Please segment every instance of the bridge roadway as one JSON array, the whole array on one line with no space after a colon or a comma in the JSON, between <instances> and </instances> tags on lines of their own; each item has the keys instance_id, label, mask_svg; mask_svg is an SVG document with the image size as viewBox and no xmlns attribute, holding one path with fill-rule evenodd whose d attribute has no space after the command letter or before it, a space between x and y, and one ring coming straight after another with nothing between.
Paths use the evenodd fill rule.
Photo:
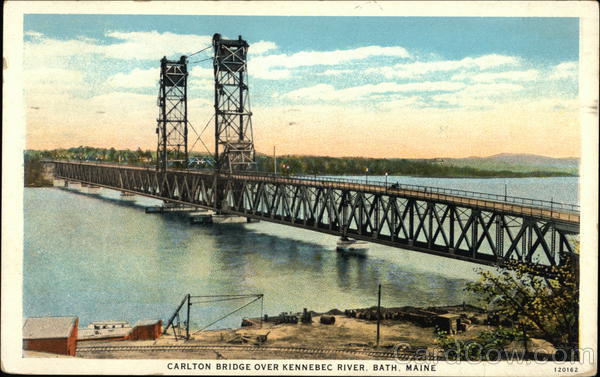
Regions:
<instances>
[{"instance_id":1,"label":"bridge roadway","mask_svg":"<svg viewBox=\"0 0 600 377\"><path fill-rule=\"evenodd\" d=\"M565 205L561 203L553 203L539 200L531 200L531 205L526 205L527 198L517 198L525 200L524 204L509 203L471 197L464 197L437 192L432 188L428 190L423 186L423 190L405 188L401 185L397 188L392 188L392 184L381 185L340 180L325 180L315 177L308 176L302 177L281 177L269 175L265 176L235 173L223 175L238 179L260 181L267 181L272 183L293 184L297 185L310 183L316 187L350 190L409 197L425 200L464 206L469 206L485 210L500 211L506 213L529 216L566 222L578 226L580 219L579 213L574 210L568 211L563 208L576 208L576 206ZM542 203L555 204L558 208L535 207L536 202ZM451 191L461 191L459 190L447 190ZM476 194L486 194L472 192Z\"/></svg>"},{"instance_id":2,"label":"bridge roadway","mask_svg":"<svg viewBox=\"0 0 600 377\"><path fill-rule=\"evenodd\" d=\"M422 252L484 264L502 264L507 258L538 266L551 266L563 263L566 257L575 255L575 238L579 231L579 206L539 200L457 190L409 185L398 185L314 176L288 176L243 172L215 175L213 170L169 169L165 174L153 168L126 165L64 161L45 161L53 166L56 177L143 195L173 202L197 206L221 212L255 218Z\"/></svg>"}]
</instances>

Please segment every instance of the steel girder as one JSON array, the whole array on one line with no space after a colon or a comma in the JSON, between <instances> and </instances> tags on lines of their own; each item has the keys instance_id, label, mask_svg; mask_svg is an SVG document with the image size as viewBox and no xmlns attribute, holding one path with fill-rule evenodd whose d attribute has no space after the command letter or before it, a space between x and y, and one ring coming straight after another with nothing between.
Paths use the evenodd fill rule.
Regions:
<instances>
[{"instance_id":1,"label":"steel girder","mask_svg":"<svg viewBox=\"0 0 600 377\"><path fill-rule=\"evenodd\" d=\"M576 254L575 246L579 225L567 227L559 221L537 217L435 201L431 199L354 189L333 184L321 185L314 181L276 179L266 176L222 175L186 170L169 170L164 172L141 168L60 162L55 162L55 176L63 178L153 197L212 209L220 212L255 218L341 236L346 236L373 242L482 264L497 265L509 259L539 267L560 265L568 258Z\"/></svg>"}]
</instances>

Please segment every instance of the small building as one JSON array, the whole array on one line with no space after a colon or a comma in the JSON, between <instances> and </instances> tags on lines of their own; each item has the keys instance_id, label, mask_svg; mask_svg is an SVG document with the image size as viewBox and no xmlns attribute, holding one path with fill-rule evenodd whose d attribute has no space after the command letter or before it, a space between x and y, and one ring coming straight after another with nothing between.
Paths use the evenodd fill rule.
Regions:
<instances>
[{"instance_id":1,"label":"small building","mask_svg":"<svg viewBox=\"0 0 600 377\"><path fill-rule=\"evenodd\" d=\"M100 330L101 329L112 329L125 328L129 328L131 327L127 321L94 321L89 324L88 327L90 329Z\"/></svg>"},{"instance_id":2,"label":"small building","mask_svg":"<svg viewBox=\"0 0 600 377\"><path fill-rule=\"evenodd\" d=\"M78 317L32 317L26 319L23 328L23 349L26 350L75 356L76 352L78 331Z\"/></svg>"},{"instance_id":3,"label":"small building","mask_svg":"<svg viewBox=\"0 0 600 377\"><path fill-rule=\"evenodd\" d=\"M162 320L145 320L141 321L138 321L129 335L129 340L154 340L158 338L162 335Z\"/></svg>"},{"instance_id":4,"label":"small building","mask_svg":"<svg viewBox=\"0 0 600 377\"><path fill-rule=\"evenodd\" d=\"M445 314L437 315L436 320L436 325L439 329L439 330L447 332L449 334L456 334L458 330L458 324L460 317L458 314L447 313L449 314Z\"/></svg>"},{"instance_id":5,"label":"small building","mask_svg":"<svg viewBox=\"0 0 600 377\"><path fill-rule=\"evenodd\" d=\"M87 328L83 328L79 329L78 337L78 341L109 340L113 341L116 340L127 340L132 329L127 321L96 321L89 324Z\"/></svg>"}]
</instances>

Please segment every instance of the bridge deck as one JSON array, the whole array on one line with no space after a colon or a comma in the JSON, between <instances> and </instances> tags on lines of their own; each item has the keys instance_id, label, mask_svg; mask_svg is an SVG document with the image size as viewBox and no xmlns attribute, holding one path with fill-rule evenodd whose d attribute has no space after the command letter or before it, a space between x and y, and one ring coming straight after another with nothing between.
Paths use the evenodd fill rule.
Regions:
<instances>
[{"instance_id":1,"label":"bridge deck","mask_svg":"<svg viewBox=\"0 0 600 377\"><path fill-rule=\"evenodd\" d=\"M348 189L370 193L394 195L458 205L486 210L491 210L508 214L522 215L568 223L574 226L579 226L580 216L577 205L556 203L540 200L506 196L504 201L502 196L490 194L438 188L432 187L402 185L398 188L394 188L392 184L384 184L380 182L366 183L355 181L335 178L314 176L285 176L269 174L251 173L237 173L220 175L251 181L260 181L274 183L281 183L338 189ZM154 171L154 168L127 165L83 162L68 162L79 165L90 165L123 169L148 170ZM170 172L205 175L215 173L211 170L175 169L169 169ZM491 197L493 199L471 197L452 194L454 192ZM523 203L514 203L518 200Z\"/></svg>"},{"instance_id":2,"label":"bridge deck","mask_svg":"<svg viewBox=\"0 0 600 377\"><path fill-rule=\"evenodd\" d=\"M522 205L511 203L505 203L496 201L458 196L433 192L426 192L414 190L400 189L391 188L391 185L384 186L365 183L358 183L338 181L323 181L316 179L305 179L290 177L278 177L268 176L264 177L244 174L233 174L230 176L242 179L305 185L309 184L316 187L330 187L336 189L348 189L366 192L411 197L418 199L431 200L487 210L493 210L503 212L568 222L577 224L581 221L579 213Z\"/></svg>"}]
</instances>

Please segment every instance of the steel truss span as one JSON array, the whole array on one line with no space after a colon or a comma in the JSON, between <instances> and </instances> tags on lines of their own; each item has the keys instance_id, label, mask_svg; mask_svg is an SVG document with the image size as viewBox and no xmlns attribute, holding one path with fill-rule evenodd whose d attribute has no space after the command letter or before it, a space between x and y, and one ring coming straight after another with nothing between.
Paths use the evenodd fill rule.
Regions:
<instances>
[{"instance_id":1,"label":"steel truss span","mask_svg":"<svg viewBox=\"0 0 600 377\"><path fill-rule=\"evenodd\" d=\"M514 260L546 271L576 255L575 245L579 230L579 212L542 208L519 204L445 194L433 191L418 191L373 184L266 175L254 173L215 174L211 171L174 170L160 171L139 167L53 161L56 177L134 193L159 199L213 209L220 213L244 216L340 236L345 236L400 248L488 265L501 265L507 260Z\"/></svg>"}]
</instances>

